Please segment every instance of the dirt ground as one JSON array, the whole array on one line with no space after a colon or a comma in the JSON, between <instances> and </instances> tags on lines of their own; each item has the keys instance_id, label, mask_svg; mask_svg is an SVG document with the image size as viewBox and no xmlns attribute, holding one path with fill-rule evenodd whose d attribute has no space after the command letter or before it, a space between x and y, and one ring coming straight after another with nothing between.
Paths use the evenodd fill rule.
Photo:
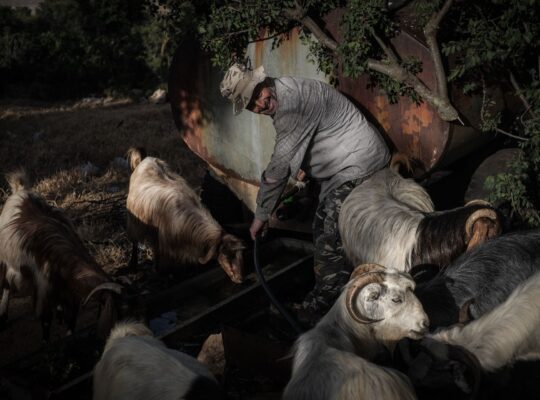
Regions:
<instances>
[{"instance_id":1,"label":"dirt ground","mask_svg":"<svg viewBox=\"0 0 540 400\"><path fill-rule=\"evenodd\" d=\"M10 193L3 174L23 167L33 184L33 190L40 194L52 205L62 208L73 221L90 252L109 274L115 275L128 263L131 247L125 232L125 202L129 180L129 169L124 158L127 149L132 146L144 147L150 155L163 159L184 176L196 190L200 188L206 171L205 164L186 148L174 123L169 104L134 103L126 99L87 99L71 104L47 104L16 101L0 103L0 209ZM0 334L0 367L41 348L41 330L39 322L34 318L30 297L14 296L10 304L8 325ZM54 326L51 337L53 341L65 334L62 327ZM92 322L92 315L78 321L78 328ZM140 263L152 258L149 250L140 256ZM135 280L141 276L129 276Z\"/></svg>"}]
</instances>

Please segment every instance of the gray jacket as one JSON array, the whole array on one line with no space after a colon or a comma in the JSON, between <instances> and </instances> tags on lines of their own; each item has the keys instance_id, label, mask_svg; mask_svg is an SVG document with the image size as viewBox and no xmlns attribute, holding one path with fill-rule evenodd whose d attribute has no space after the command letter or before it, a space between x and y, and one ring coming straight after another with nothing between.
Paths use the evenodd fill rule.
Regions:
<instances>
[{"instance_id":1,"label":"gray jacket","mask_svg":"<svg viewBox=\"0 0 540 400\"><path fill-rule=\"evenodd\" d=\"M279 104L272 121L277 132L275 147L269 164L262 176L261 183L257 198L257 209L255 215L258 219L267 220L276 206L290 175L295 177L301 167L306 172L307 176L321 183L320 201L332 190L349 181L366 177L386 166L390 157L389 149L377 129L367 121L363 114L343 95L326 83L310 79L284 77L275 79L276 95ZM269 183L266 178L275 181Z\"/></svg>"}]
</instances>

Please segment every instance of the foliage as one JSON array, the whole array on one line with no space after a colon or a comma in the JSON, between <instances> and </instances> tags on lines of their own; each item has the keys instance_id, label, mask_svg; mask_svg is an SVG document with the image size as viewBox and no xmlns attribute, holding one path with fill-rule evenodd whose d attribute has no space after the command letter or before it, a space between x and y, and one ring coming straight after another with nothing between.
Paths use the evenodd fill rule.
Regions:
<instances>
[{"instance_id":1,"label":"foliage","mask_svg":"<svg viewBox=\"0 0 540 400\"><path fill-rule=\"evenodd\" d=\"M509 172L490 177L486 181L486 185L491 191L491 201L508 201L519 218L529 225L534 226L540 225L540 216L538 212L539 195L538 190L540 167L540 80L533 78L530 83L528 88L522 92L530 106L518 123L522 126L522 136L528 140L521 141L518 146L523 150L518 157L509 166Z\"/></svg>"},{"instance_id":2,"label":"foliage","mask_svg":"<svg viewBox=\"0 0 540 400\"><path fill-rule=\"evenodd\" d=\"M388 12L385 7L385 1L379 0L353 0L348 3L341 21L341 29L343 37L338 48L338 55L342 62L342 68L345 75L355 78L369 71L367 67L367 61L369 57L376 57L380 56L381 50L373 41L374 35L389 38L394 36L397 32L397 25L390 17Z\"/></svg>"},{"instance_id":3,"label":"foliage","mask_svg":"<svg viewBox=\"0 0 540 400\"><path fill-rule=\"evenodd\" d=\"M479 128L485 131L504 133L520 138L518 145L523 151L519 157L510 164L508 172L491 177L486 182L486 187L491 190L491 200L497 202L508 201L517 217L531 226L540 225L537 179L540 168L540 73L539 69L540 39L539 9L540 1L532 0L516 2L509 0L485 0L467 3L460 3L460 11L452 13L453 37L443 44L443 54L455 58L455 65L448 78L462 86L467 93L481 93L484 98L484 104L480 117L482 122ZM512 111L518 117L506 122L501 114L491 112L495 101L486 94L486 87L506 82L505 87L517 98L521 98L523 104Z\"/></svg>"},{"instance_id":4,"label":"foliage","mask_svg":"<svg viewBox=\"0 0 540 400\"><path fill-rule=\"evenodd\" d=\"M1 87L5 92L19 94L24 87L33 97L74 96L107 91L125 92L132 88L153 89L158 82L167 80L166 67L163 63L163 31L158 22L153 18L146 0L123 1L119 0L44 0L33 16L27 9L0 8L0 64Z\"/></svg>"},{"instance_id":5,"label":"foliage","mask_svg":"<svg viewBox=\"0 0 540 400\"><path fill-rule=\"evenodd\" d=\"M386 75L374 72L371 73L370 87L377 87L382 89L385 93L388 99L391 104L397 103L401 97L408 97L416 103L419 104L420 100L418 95L413 88L396 81ZM419 74L422 70L422 65L420 61L414 58L413 58L403 60L402 64L404 68L414 74Z\"/></svg>"},{"instance_id":6,"label":"foliage","mask_svg":"<svg viewBox=\"0 0 540 400\"><path fill-rule=\"evenodd\" d=\"M229 1L212 4L208 17L203 20L199 27L203 47L211 54L213 64L226 70L234 61L244 61L247 45L252 42L266 38L272 38L274 45L279 45L280 35L286 34L295 26L299 26L299 23L293 23L282 16L282 8L293 8L293 1L279 1L252 0L241 2Z\"/></svg>"}]
</instances>

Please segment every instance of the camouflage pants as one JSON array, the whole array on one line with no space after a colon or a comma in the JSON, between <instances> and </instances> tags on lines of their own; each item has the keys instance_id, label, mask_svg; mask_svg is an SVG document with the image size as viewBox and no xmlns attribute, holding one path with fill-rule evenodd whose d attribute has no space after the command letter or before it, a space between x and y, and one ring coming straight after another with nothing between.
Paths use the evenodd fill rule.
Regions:
<instances>
[{"instance_id":1,"label":"camouflage pants","mask_svg":"<svg viewBox=\"0 0 540 400\"><path fill-rule=\"evenodd\" d=\"M316 321L329 310L339 295L343 287L348 281L352 270L352 266L345 257L338 228L338 219L342 204L348 194L364 179L359 179L345 183L328 194L324 200L318 205L313 223L314 250L314 263L315 285L303 301L302 306Z\"/></svg>"}]
</instances>

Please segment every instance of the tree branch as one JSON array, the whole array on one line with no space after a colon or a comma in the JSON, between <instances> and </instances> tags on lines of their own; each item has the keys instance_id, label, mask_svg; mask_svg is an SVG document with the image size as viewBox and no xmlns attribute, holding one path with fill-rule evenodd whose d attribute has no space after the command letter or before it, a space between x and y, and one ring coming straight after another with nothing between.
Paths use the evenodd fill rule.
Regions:
<instances>
[{"instance_id":1,"label":"tree branch","mask_svg":"<svg viewBox=\"0 0 540 400\"><path fill-rule=\"evenodd\" d=\"M372 59L368 59L368 68L386 75L399 82L407 85L413 88L419 95L424 100L435 108L442 119L448 121L460 120L457 111L450 102L447 95L445 96L438 95L432 91L417 77L408 71L400 65L395 54L378 36L374 34L375 39L388 56L391 62L390 64L386 64L380 61ZM283 12L286 17L299 22L314 35L319 42L326 47L335 52L337 50L338 44L335 40L323 31L323 30L313 19L306 15L305 10L295 1L295 9L285 9ZM446 11L438 13L440 22ZM449 6L453 0L448 0L443 9ZM442 69L444 78L443 82L446 83L446 78ZM439 58L438 47L436 47Z\"/></svg>"},{"instance_id":2,"label":"tree branch","mask_svg":"<svg viewBox=\"0 0 540 400\"><path fill-rule=\"evenodd\" d=\"M446 121L450 121L459 120L459 115L447 98L439 96L431 90L416 76L397 64L385 64L378 60L368 59L368 68L386 75L399 82L407 85L413 88L424 100L435 108L442 119Z\"/></svg>"},{"instance_id":3,"label":"tree branch","mask_svg":"<svg viewBox=\"0 0 540 400\"><path fill-rule=\"evenodd\" d=\"M495 128L495 131L499 133L503 134L512 138L523 141L528 141L529 139L512 134L506 131L499 128Z\"/></svg>"},{"instance_id":4,"label":"tree branch","mask_svg":"<svg viewBox=\"0 0 540 400\"><path fill-rule=\"evenodd\" d=\"M484 117L485 113L486 95L486 88L484 76L482 75L481 79L482 85L482 101L480 113L480 120L481 120L484 125L485 121ZM494 130L498 133L500 133L515 139L524 141L528 141L528 139L523 137L518 136L510 133L498 127L495 127Z\"/></svg>"},{"instance_id":5,"label":"tree branch","mask_svg":"<svg viewBox=\"0 0 540 400\"><path fill-rule=\"evenodd\" d=\"M269 40L279 36L288 34L290 31L290 29L287 30L275 33L275 34L268 36L260 38L258 38L248 42L248 44L253 43Z\"/></svg>"},{"instance_id":6,"label":"tree branch","mask_svg":"<svg viewBox=\"0 0 540 400\"><path fill-rule=\"evenodd\" d=\"M311 17L307 16L305 10L295 1L295 9L286 9L283 11L284 15L288 18L299 22L313 34L321 44L333 51L336 51L338 44L336 41L323 31L323 30Z\"/></svg>"},{"instance_id":7,"label":"tree branch","mask_svg":"<svg viewBox=\"0 0 540 400\"><path fill-rule=\"evenodd\" d=\"M448 92L446 75L445 73L441 55L436 38L440 23L443 18L451 7L453 0L446 0L443 6L438 13L434 13L424 28L424 33L434 64L437 83L437 91L438 95L447 99L448 99Z\"/></svg>"},{"instance_id":8,"label":"tree branch","mask_svg":"<svg viewBox=\"0 0 540 400\"><path fill-rule=\"evenodd\" d=\"M524 105L526 110L530 110L531 106L527 100L523 95L521 92L521 89L513 73L513 72L510 71L509 75L511 84L515 91L518 96Z\"/></svg>"},{"instance_id":9,"label":"tree branch","mask_svg":"<svg viewBox=\"0 0 540 400\"><path fill-rule=\"evenodd\" d=\"M399 64L399 61L397 56L394 51L390 47L386 45L382 39L374 32L371 32L372 35L383 50L389 59L392 63Z\"/></svg>"}]
</instances>

